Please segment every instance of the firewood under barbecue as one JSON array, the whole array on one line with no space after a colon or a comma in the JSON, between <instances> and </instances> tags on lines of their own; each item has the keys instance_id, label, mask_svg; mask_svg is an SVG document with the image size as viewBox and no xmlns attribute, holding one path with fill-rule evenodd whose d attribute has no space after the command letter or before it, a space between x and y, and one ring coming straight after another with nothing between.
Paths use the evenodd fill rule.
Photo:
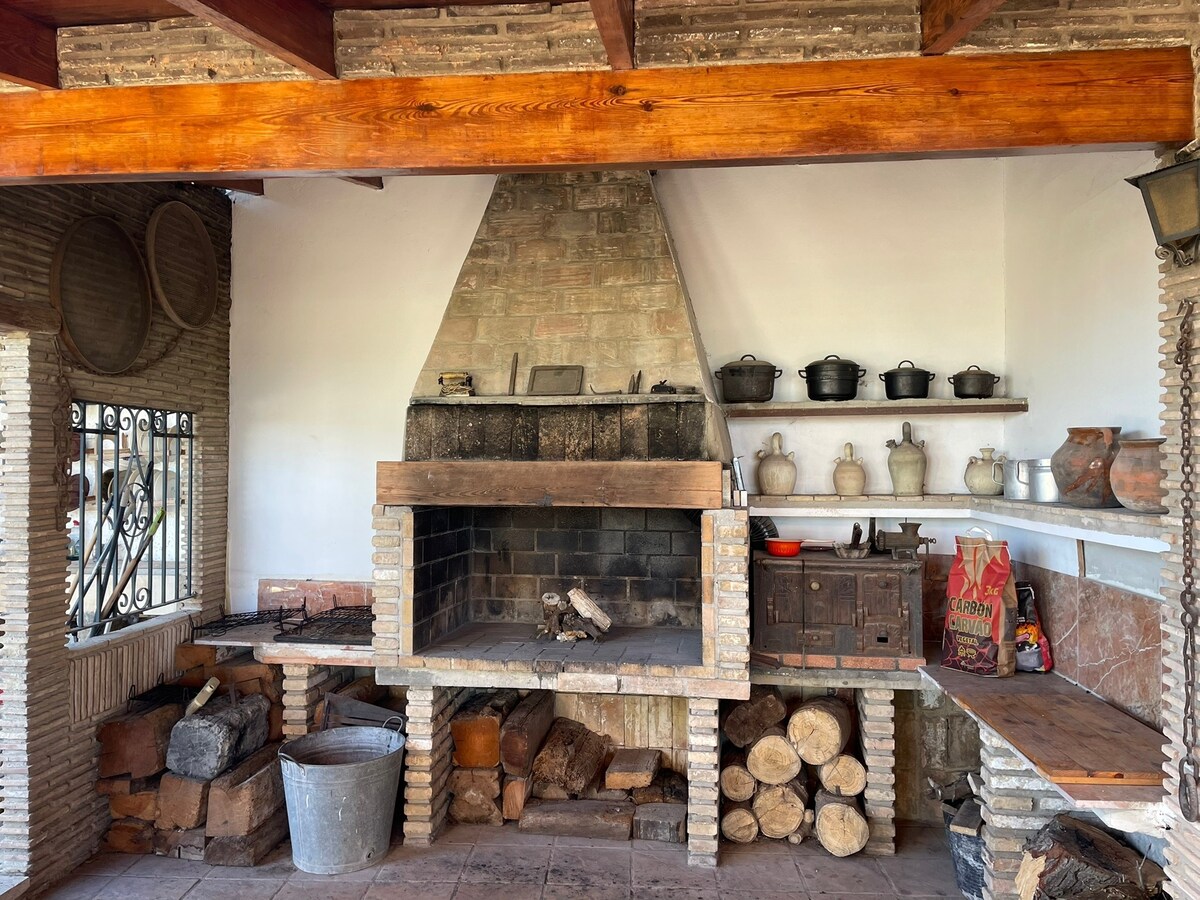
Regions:
<instances>
[{"instance_id":1,"label":"firewood under barbecue","mask_svg":"<svg viewBox=\"0 0 1200 900\"><path fill-rule=\"evenodd\" d=\"M750 748L746 756L746 766L752 776L762 783L770 785L787 783L793 779L800 773L803 763L795 748L780 728L773 728L767 730Z\"/></svg>"},{"instance_id":2,"label":"firewood under barbecue","mask_svg":"<svg viewBox=\"0 0 1200 900\"><path fill-rule=\"evenodd\" d=\"M862 762L846 754L840 754L817 768L817 774L822 788L838 796L854 796L864 792L867 782L867 775L865 767Z\"/></svg>"},{"instance_id":3,"label":"firewood under barbecue","mask_svg":"<svg viewBox=\"0 0 1200 900\"><path fill-rule=\"evenodd\" d=\"M834 759L845 747L850 734L852 720L850 711L846 703L836 697L828 696L813 699L804 703L789 718L787 724L787 736L802 759L812 765L821 765Z\"/></svg>"},{"instance_id":4,"label":"firewood under barbecue","mask_svg":"<svg viewBox=\"0 0 1200 900\"><path fill-rule=\"evenodd\" d=\"M610 753L609 739L592 731L577 721L559 717L553 723L541 750L534 759L533 774L534 780L558 785L574 796L581 794L591 782Z\"/></svg>"},{"instance_id":5,"label":"firewood under barbecue","mask_svg":"<svg viewBox=\"0 0 1200 900\"><path fill-rule=\"evenodd\" d=\"M751 687L750 698L734 707L727 717L723 725L723 730L729 741L737 747L744 748L753 743L765 730L782 722L786 715L787 709L777 688L773 686L756 686Z\"/></svg>"},{"instance_id":6,"label":"firewood under barbecue","mask_svg":"<svg viewBox=\"0 0 1200 900\"><path fill-rule=\"evenodd\" d=\"M787 836L788 844L799 845L808 837L812 834L815 818L815 812L811 809L807 809L804 814L803 822L797 830Z\"/></svg>"},{"instance_id":7,"label":"firewood under barbecue","mask_svg":"<svg viewBox=\"0 0 1200 900\"><path fill-rule=\"evenodd\" d=\"M844 857L859 852L866 846L869 836L868 822L860 809L857 797L838 797L824 790L818 790L814 801L815 817L814 830L820 845L835 856Z\"/></svg>"},{"instance_id":8,"label":"firewood under barbecue","mask_svg":"<svg viewBox=\"0 0 1200 900\"><path fill-rule=\"evenodd\" d=\"M727 839L735 843L748 844L754 841L759 833L759 825L748 801L726 803L721 820L721 833Z\"/></svg>"},{"instance_id":9,"label":"firewood under barbecue","mask_svg":"<svg viewBox=\"0 0 1200 900\"><path fill-rule=\"evenodd\" d=\"M1016 880L1017 895L1023 900L1039 897L1055 897L1122 898L1126 900L1143 900L1160 897L1165 876L1161 868L1112 836L1096 827L1065 814L1060 814L1043 827L1027 846Z\"/></svg>"},{"instance_id":10,"label":"firewood under barbecue","mask_svg":"<svg viewBox=\"0 0 1200 900\"><path fill-rule=\"evenodd\" d=\"M802 827L808 801L808 789L798 778L784 784L760 786L753 799L752 808L758 821L760 831L765 837L779 839L785 838Z\"/></svg>"},{"instance_id":11,"label":"firewood under barbecue","mask_svg":"<svg viewBox=\"0 0 1200 900\"><path fill-rule=\"evenodd\" d=\"M737 801L750 800L758 786L757 781L746 767L745 754L730 752L723 758L719 781L723 796L730 800Z\"/></svg>"}]
</instances>

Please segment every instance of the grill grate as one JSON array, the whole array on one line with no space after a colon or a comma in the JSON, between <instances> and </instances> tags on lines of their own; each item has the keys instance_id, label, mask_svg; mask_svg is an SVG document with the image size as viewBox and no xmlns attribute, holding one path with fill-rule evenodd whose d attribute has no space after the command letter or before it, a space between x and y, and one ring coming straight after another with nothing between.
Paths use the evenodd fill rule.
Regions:
<instances>
[{"instance_id":1,"label":"grill grate","mask_svg":"<svg viewBox=\"0 0 1200 900\"><path fill-rule=\"evenodd\" d=\"M284 621L303 617L305 613L303 606L294 608L282 608L245 613L227 615L213 622L195 626L191 638L220 636L235 628L254 625L273 624L282 629Z\"/></svg>"},{"instance_id":2,"label":"grill grate","mask_svg":"<svg viewBox=\"0 0 1200 900\"><path fill-rule=\"evenodd\" d=\"M321 643L370 645L373 638L373 624L375 617L370 606L348 606L329 609L298 621L290 621L284 624L274 640L278 642Z\"/></svg>"}]
</instances>

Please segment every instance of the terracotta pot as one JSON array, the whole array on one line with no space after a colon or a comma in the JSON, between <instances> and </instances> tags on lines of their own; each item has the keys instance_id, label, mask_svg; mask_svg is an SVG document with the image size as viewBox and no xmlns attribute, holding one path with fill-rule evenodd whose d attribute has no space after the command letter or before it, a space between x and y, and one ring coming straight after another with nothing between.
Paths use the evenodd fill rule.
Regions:
<instances>
[{"instance_id":1,"label":"terracotta pot","mask_svg":"<svg viewBox=\"0 0 1200 900\"><path fill-rule=\"evenodd\" d=\"M794 490L797 474L793 451L784 455L781 432L772 434L770 454L760 450L756 454L760 461L757 470L757 478L760 495L787 496Z\"/></svg>"},{"instance_id":2,"label":"terracotta pot","mask_svg":"<svg viewBox=\"0 0 1200 900\"><path fill-rule=\"evenodd\" d=\"M927 460L924 450L925 440L915 443L912 438L912 430L910 422L903 422L902 427L902 440L898 442L890 439L885 444L890 449L888 465L893 487L893 495L900 497L923 497Z\"/></svg>"},{"instance_id":3,"label":"terracotta pot","mask_svg":"<svg viewBox=\"0 0 1200 900\"><path fill-rule=\"evenodd\" d=\"M1106 508L1120 505L1113 493L1110 478L1110 470L1117 451L1117 439L1121 430L1119 427L1080 427L1068 429L1068 438L1051 458L1052 471L1063 502L1082 508Z\"/></svg>"},{"instance_id":4,"label":"terracotta pot","mask_svg":"<svg viewBox=\"0 0 1200 900\"><path fill-rule=\"evenodd\" d=\"M1110 477L1113 493L1122 506L1133 511L1148 513L1164 513L1168 510L1161 504L1167 493L1162 484L1165 473L1165 455L1161 448L1166 439L1162 437L1122 440L1110 471Z\"/></svg>"}]
</instances>

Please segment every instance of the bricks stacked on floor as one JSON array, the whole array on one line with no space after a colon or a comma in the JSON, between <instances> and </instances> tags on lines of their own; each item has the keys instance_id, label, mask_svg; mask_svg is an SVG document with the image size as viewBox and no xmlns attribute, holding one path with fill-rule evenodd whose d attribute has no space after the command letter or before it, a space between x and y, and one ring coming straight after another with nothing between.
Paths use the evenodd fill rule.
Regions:
<instances>
[{"instance_id":1,"label":"bricks stacked on floor","mask_svg":"<svg viewBox=\"0 0 1200 900\"><path fill-rule=\"evenodd\" d=\"M1072 806L1051 784L1036 773L991 729L980 725L981 744L984 860L985 879L984 900L1016 900L1019 895L1015 882L1027 841L1058 813L1069 810Z\"/></svg>"},{"instance_id":2,"label":"bricks stacked on floor","mask_svg":"<svg viewBox=\"0 0 1200 900\"><path fill-rule=\"evenodd\" d=\"M890 856L895 854L896 760L894 689L857 689L856 696L862 757L867 771L867 786L863 793L864 808L869 828L869 839L864 851L869 856Z\"/></svg>"},{"instance_id":3,"label":"bricks stacked on floor","mask_svg":"<svg viewBox=\"0 0 1200 900\"><path fill-rule=\"evenodd\" d=\"M288 830L277 751L282 733L282 678L278 668L256 662L250 654L182 643L176 651L176 665L185 672L177 683L197 689L213 676L221 682L223 692L209 700L197 713L185 718L182 704L167 704L118 716L100 725L98 737L101 747L97 792L108 797L112 823L106 839L106 848L117 852L167 855L225 865L254 865L282 841Z\"/></svg>"}]
</instances>

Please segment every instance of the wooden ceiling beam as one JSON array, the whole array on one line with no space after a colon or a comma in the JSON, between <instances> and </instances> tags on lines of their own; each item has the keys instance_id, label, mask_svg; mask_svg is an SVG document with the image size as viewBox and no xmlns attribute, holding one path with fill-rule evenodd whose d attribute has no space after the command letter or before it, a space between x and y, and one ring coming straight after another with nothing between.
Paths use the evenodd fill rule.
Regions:
<instances>
[{"instance_id":1,"label":"wooden ceiling beam","mask_svg":"<svg viewBox=\"0 0 1200 900\"><path fill-rule=\"evenodd\" d=\"M715 165L1097 145L1149 146L1192 139L1193 72L1187 47L1161 49L896 58L698 68L437 77L241 83L91 89L0 95L0 184L38 181L192 180L307 175L352 176Z\"/></svg>"},{"instance_id":2,"label":"wooden ceiling beam","mask_svg":"<svg viewBox=\"0 0 1200 900\"><path fill-rule=\"evenodd\" d=\"M203 19L284 61L317 79L336 79L335 42L332 11L316 0L204 0L171 0L172 4L193 15Z\"/></svg>"},{"instance_id":3,"label":"wooden ceiling beam","mask_svg":"<svg viewBox=\"0 0 1200 900\"><path fill-rule=\"evenodd\" d=\"M591 8L607 53L611 68L615 70L627 70L635 67L634 26L633 0L591 0Z\"/></svg>"},{"instance_id":4,"label":"wooden ceiling beam","mask_svg":"<svg viewBox=\"0 0 1200 900\"><path fill-rule=\"evenodd\" d=\"M53 90L59 88L56 30L4 6L0 6L0 79L40 90Z\"/></svg>"},{"instance_id":5,"label":"wooden ceiling beam","mask_svg":"<svg viewBox=\"0 0 1200 900\"><path fill-rule=\"evenodd\" d=\"M939 55L947 52L1007 1L1005 0L921 0L922 52L927 55Z\"/></svg>"}]
</instances>

